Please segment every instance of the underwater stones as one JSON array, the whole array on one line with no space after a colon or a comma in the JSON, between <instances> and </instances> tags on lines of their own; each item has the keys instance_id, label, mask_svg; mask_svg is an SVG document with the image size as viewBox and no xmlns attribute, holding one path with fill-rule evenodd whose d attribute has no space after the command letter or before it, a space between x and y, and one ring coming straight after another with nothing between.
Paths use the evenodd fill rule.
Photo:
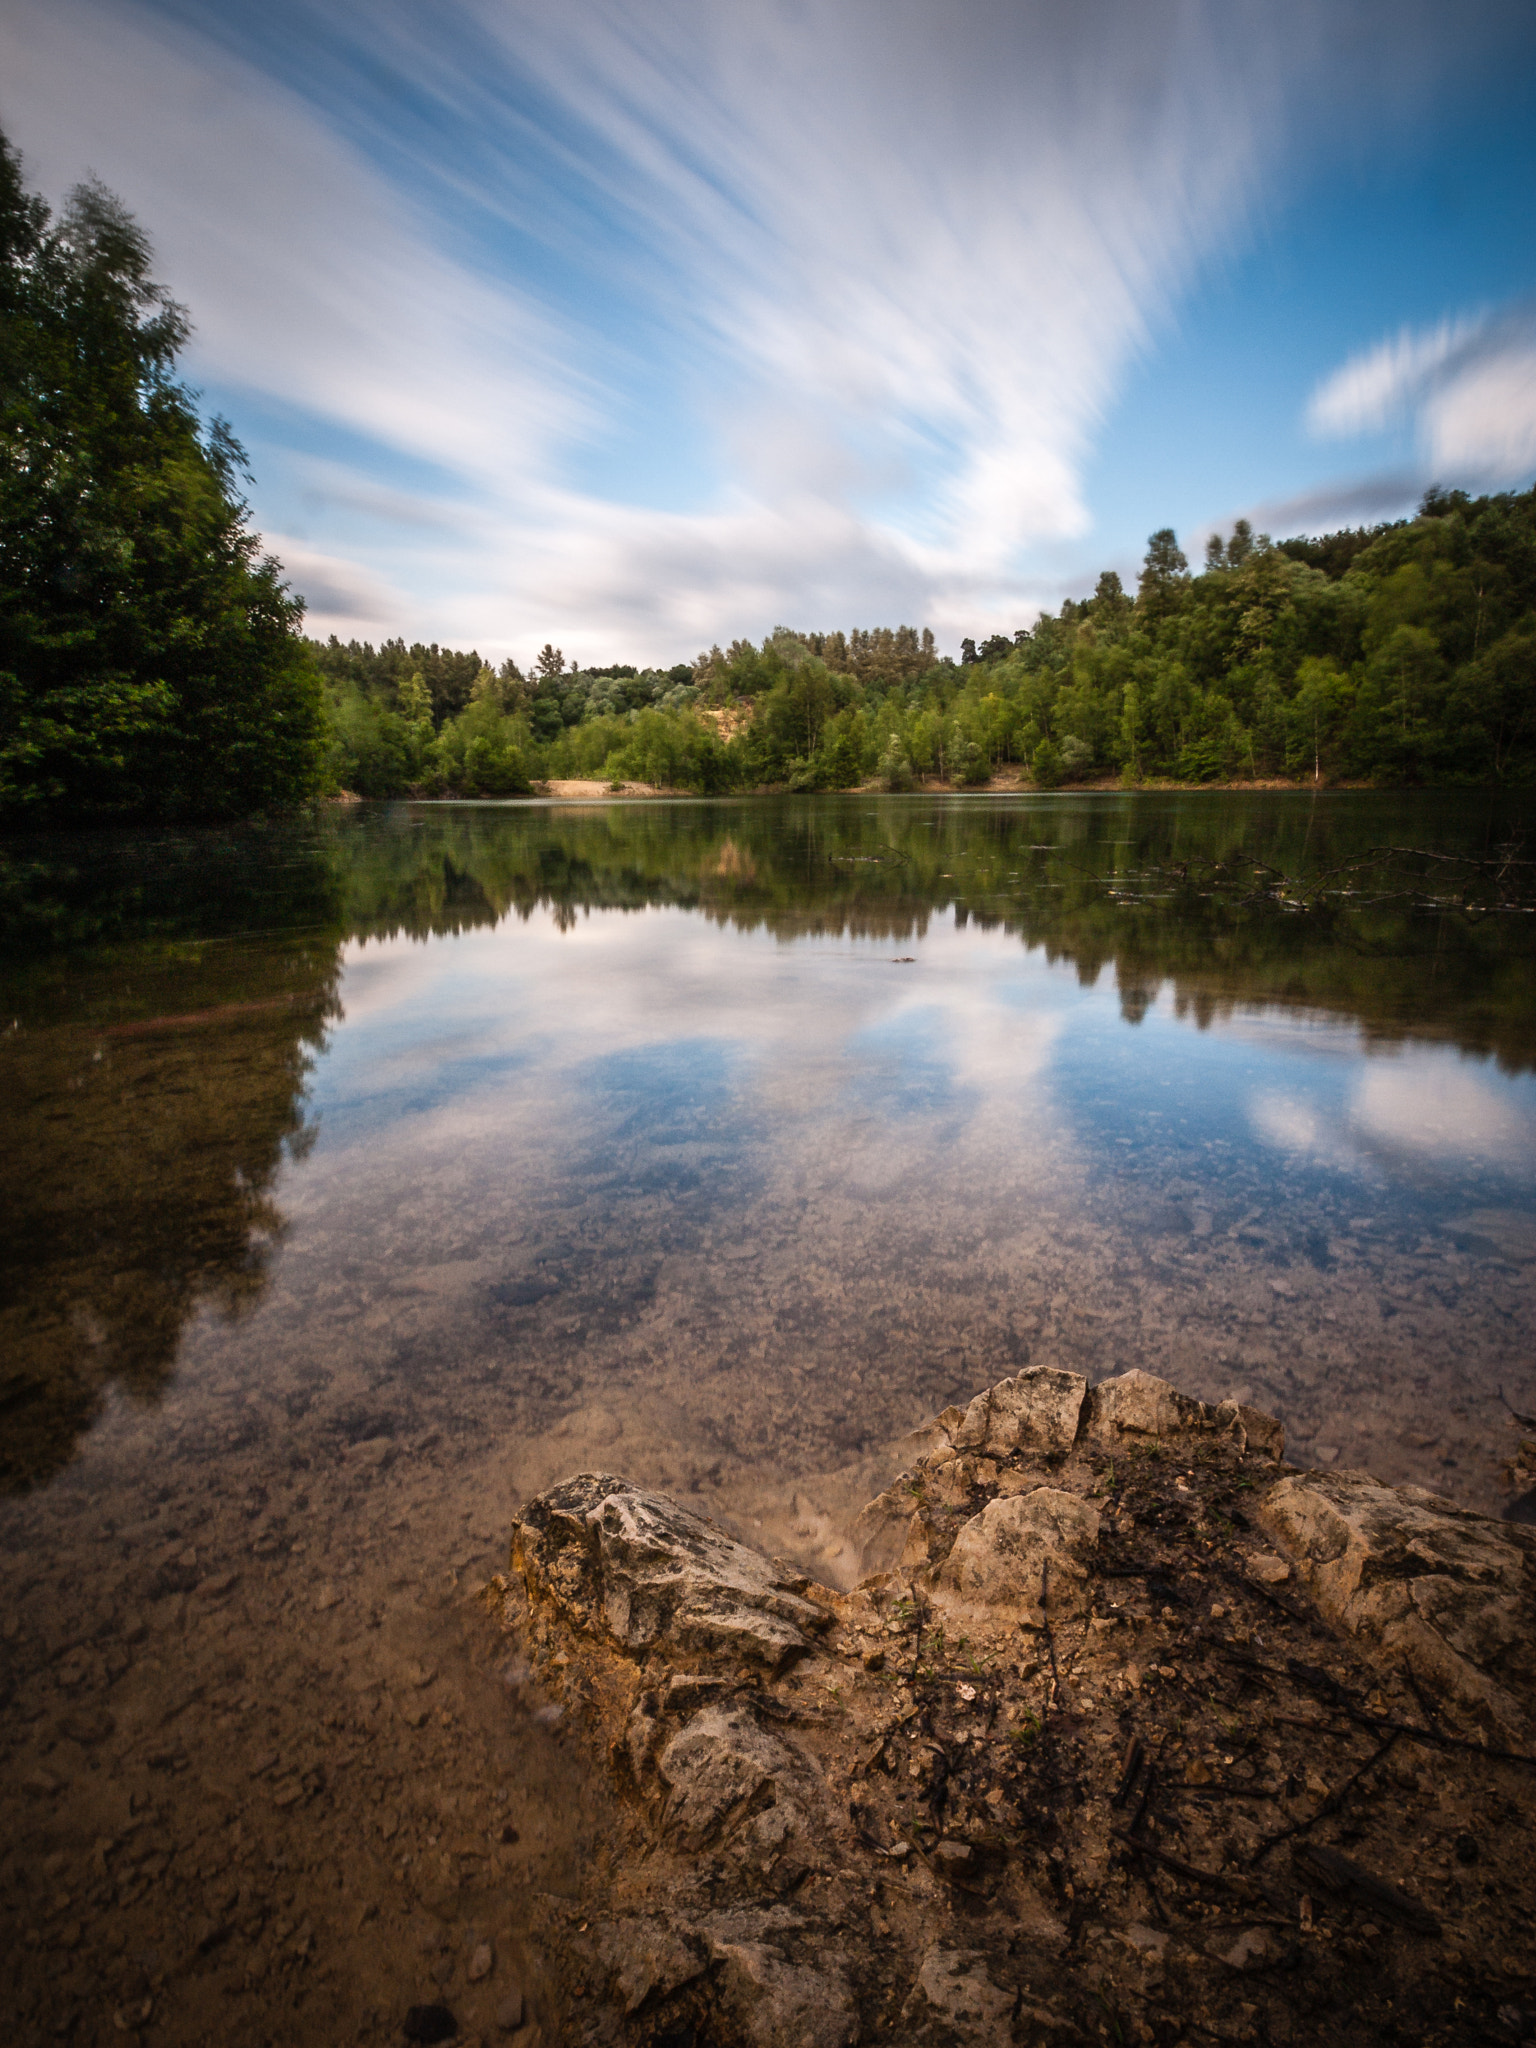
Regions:
<instances>
[{"instance_id":1,"label":"underwater stones","mask_svg":"<svg viewBox=\"0 0 1536 2048\"><path fill-rule=\"evenodd\" d=\"M1001 1458L1019 1450L1045 1457L1070 1451L1075 1441L1088 1385L1080 1374L1045 1367L1033 1368L984 1390L972 1400L952 1434L953 1448Z\"/></svg>"},{"instance_id":2,"label":"underwater stones","mask_svg":"<svg viewBox=\"0 0 1536 2048\"><path fill-rule=\"evenodd\" d=\"M1100 1518L1096 1510L1079 1496L1043 1486L1023 1495L995 1499L961 1528L933 1587L933 1605L949 1623L970 1628L1019 1624L1031 1628L1043 1627L1047 1612L1073 1612L1080 1605L1090 1559L1099 1534Z\"/></svg>"},{"instance_id":3,"label":"underwater stones","mask_svg":"<svg viewBox=\"0 0 1536 2048\"><path fill-rule=\"evenodd\" d=\"M808 1651L832 1619L827 1610L802 1597L785 1572L699 1515L610 1474L581 1474L531 1502L513 1531L512 1564L521 1573L532 1605L550 1604L570 1623L635 1657L659 1649L671 1655L745 1663L776 1671Z\"/></svg>"},{"instance_id":4,"label":"underwater stones","mask_svg":"<svg viewBox=\"0 0 1536 2048\"><path fill-rule=\"evenodd\" d=\"M1530 1723L1528 1703L1536 1686L1536 1536L1460 1509L1418 1488L1389 1488L1362 1472L1308 1473L1278 1482L1258 1501L1259 1518L1291 1559L1319 1608L1334 1625L1381 1648L1391 1661L1405 1661L1417 1677L1507 1736L1527 1739Z\"/></svg>"}]
</instances>

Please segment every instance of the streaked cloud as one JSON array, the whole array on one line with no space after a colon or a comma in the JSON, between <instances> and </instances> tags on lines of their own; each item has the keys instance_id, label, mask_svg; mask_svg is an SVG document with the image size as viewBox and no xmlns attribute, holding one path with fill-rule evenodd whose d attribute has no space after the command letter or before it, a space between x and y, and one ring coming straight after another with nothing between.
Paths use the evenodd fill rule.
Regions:
<instances>
[{"instance_id":1,"label":"streaked cloud","mask_svg":"<svg viewBox=\"0 0 1536 2048\"><path fill-rule=\"evenodd\" d=\"M1415 427L1429 468L1439 480L1502 483L1525 479L1536 466L1536 306L1527 304L1495 314L1447 320L1430 329L1403 332L1350 359L1320 385L1308 405L1308 421L1316 433L1339 438L1369 434L1408 419Z\"/></svg>"},{"instance_id":2,"label":"streaked cloud","mask_svg":"<svg viewBox=\"0 0 1536 2048\"><path fill-rule=\"evenodd\" d=\"M1345 480L1251 507L1247 515L1256 529L1280 536L1304 531L1320 532L1341 526L1398 516L1411 508L1432 480L1427 474L1399 471L1361 479ZM1225 536L1227 525L1215 528Z\"/></svg>"}]
</instances>

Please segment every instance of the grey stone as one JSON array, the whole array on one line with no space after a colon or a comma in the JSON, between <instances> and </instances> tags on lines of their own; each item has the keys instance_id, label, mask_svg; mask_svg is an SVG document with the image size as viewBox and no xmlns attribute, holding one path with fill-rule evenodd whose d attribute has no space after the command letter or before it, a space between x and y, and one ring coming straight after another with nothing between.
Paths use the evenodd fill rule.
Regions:
<instances>
[{"instance_id":1,"label":"grey stone","mask_svg":"<svg viewBox=\"0 0 1536 2048\"><path fill-rule=\"evenodd\" d=\"M599 1950L613 1977L614 1985L626 2017L640 2010L648 2001L663 1999L698 1977L706 1967L705 1949L698 1937L662 1919L620 1918L602 1931Z\"/></svg>"},{"instance_id":2,"label":"grey stone","mask_svg":"<svg viewBox=\"0 0 1536 2048\"><path fill-rule=\"evenodd\" d=\"M995 1499L962 1527L933 1585L932 1604L947 1626L974 1632L1019 1626L1037 1629L1043 1626L1042 1586L1046 1586L1052 1616L1081 1608L1089 1558L1099 1535L1099 1513L1078 1495L1040 1486L1027 1494Z\"/></svg>"},{"instance_id":3,"label":"grey stone","mask_svg":"<svg viewBox=\"0 0 1536 2048\"><path fill-rule=\"evenodd\" d=\"M924 2022L939 2022L939 2031L946 2037L983 2048L983 2044L1008 2044L1017 1994L996 1988L988 1977L985 1958L977 1953L934 1946L924 1954L913 1989L902 2009L902 2020L910 2027L921 2027Z\"/></svg>"},{"instance_id":4,"label":"grey stone","mask_svg":"<svg viewBox=\"0 0 1536 2048\"><path fill-rule=\"evenodd\" d=\"M661 1647L674 1656L711 1657L778 1670L809 1650L831 1621L830 1611L794 1591L779 1568L699 1515L610 1475L584 1473L532 1501L514 1528L512 1556L534 1604L550 1602L574 1625L635 1656Z\"/></svg>"},{"instance_id":5,"label":"grey stone","mask_svg":"<svg viewBox=\"0 0 1536 2048\"><path fill-rule=\"evenodd\" d=\"M860 2036L856 2007L844 1973L819 1942L816 1966L789 1960L780 1948L787 1922L775 1915L719 1915L709 1926L709 1951L716 1968L720 1998L752 2048L851 2048Z\"/></svg>"},{"instance_id":6,"label":"grey stone","mask_svg":"<svg viewBox=\"0 0 1536 2048\"><path fill-rule=\"evenodd\" d=\"M1361 1472L1312 1473L1282 1480L1259 1500L1258 1515L1330 1621L1350 1634L1379 1646L1389 1663L1405 1662L1423 1683L1508 1740L1528 1741L1536 1682L1536 1535L1462 1510L1418 1488L1389 1488Z\"/></svg>"},{"instance_id":7,"label":"grey stone","mask_svg":"<svg viewBox=\"0 0 1536 2048\"><path fill-rule=\"evenodd\" d=\"M699 1849L767 1803L814 1804L819 1792L820 1776L807 1757L758 1723L747 1706L706 1706L669 1741L658 1760L660 1775L670 1789L665 1825L687 1848Z\"/></svg>"},{"instance_id":8,"label":"grey stone","mask_svg":"<svg viewBox=\"0 0 1536 2048\"><path fill-rule=\"evenodd\" d=\"M521 1988L515 1985L503 1993L496 2006L495 2023L500 2031L508 2033L515 2031L523 2025L525 2010L525 1999Z\"/></svg>"}]
</instances>

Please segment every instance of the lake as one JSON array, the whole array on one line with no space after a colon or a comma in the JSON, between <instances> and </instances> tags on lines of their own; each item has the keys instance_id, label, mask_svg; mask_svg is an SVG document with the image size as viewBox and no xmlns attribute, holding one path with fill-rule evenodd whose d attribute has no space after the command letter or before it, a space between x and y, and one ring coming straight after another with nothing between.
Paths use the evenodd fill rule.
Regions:
<instances>
[{"instance_id":1,"label":"lake","mask_svg":"<svg viewBox=\"0 0 1536 2048\"><path fill-rule=\"evenodd\" d=\"M1208 1399L1233 1394L1284 1418L1295 1462L1358 1466L1500 1512L1509 1403L1536 1409L1536 903L1529 799L1355 792L1133 794L358 806L298 824L12 842L0 852L5 1133L0 1468L6 1573L0 1690L7 1702L8 1948L31 1955L23 2014L161 2012L156 2038L266 2039L278 2004L328 2026L422 1976L407 1934L430 1900L517 1951L505 1877L555 1892L581 1850L582 1788L558 1736L490 1657L472 1590L501 1563L518 1502L571 1471L598 1468L663 1488L831 1581L847 1581L851 1515L899 1469L902 1432L1028 1362L1104 1376L1141 1365Z\"/></svg>"}]
</instances>

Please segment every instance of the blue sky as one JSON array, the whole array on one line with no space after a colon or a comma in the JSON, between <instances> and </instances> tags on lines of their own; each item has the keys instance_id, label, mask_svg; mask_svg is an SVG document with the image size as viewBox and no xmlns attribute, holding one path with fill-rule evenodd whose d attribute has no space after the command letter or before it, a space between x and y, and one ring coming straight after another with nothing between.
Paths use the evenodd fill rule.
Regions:
<instances>
[{"instance_id":1,"label":"blue sky","mask_svg":"<svg viewBox=\"0 0 1536 2048\"><path fill-rule=\"evenodd\" d=\"M136 210L197 326L187 371L252 453L254 514L323 632L432 638L526 661L547 637L581 662L674 660L775 625L931 624L947 649L1089 589L1104 565L1132 579L1148 530L1171 522L1191 552L1242 513L1277 534L1398 515L1431 483L1527 486L1536 468L1536 15L1526 5L1169 0L1024 4L1002 0L440 0L438 5L11 0L0 28L0 119L50 198L94 170Z\"/></svg>"}]
</instances>

